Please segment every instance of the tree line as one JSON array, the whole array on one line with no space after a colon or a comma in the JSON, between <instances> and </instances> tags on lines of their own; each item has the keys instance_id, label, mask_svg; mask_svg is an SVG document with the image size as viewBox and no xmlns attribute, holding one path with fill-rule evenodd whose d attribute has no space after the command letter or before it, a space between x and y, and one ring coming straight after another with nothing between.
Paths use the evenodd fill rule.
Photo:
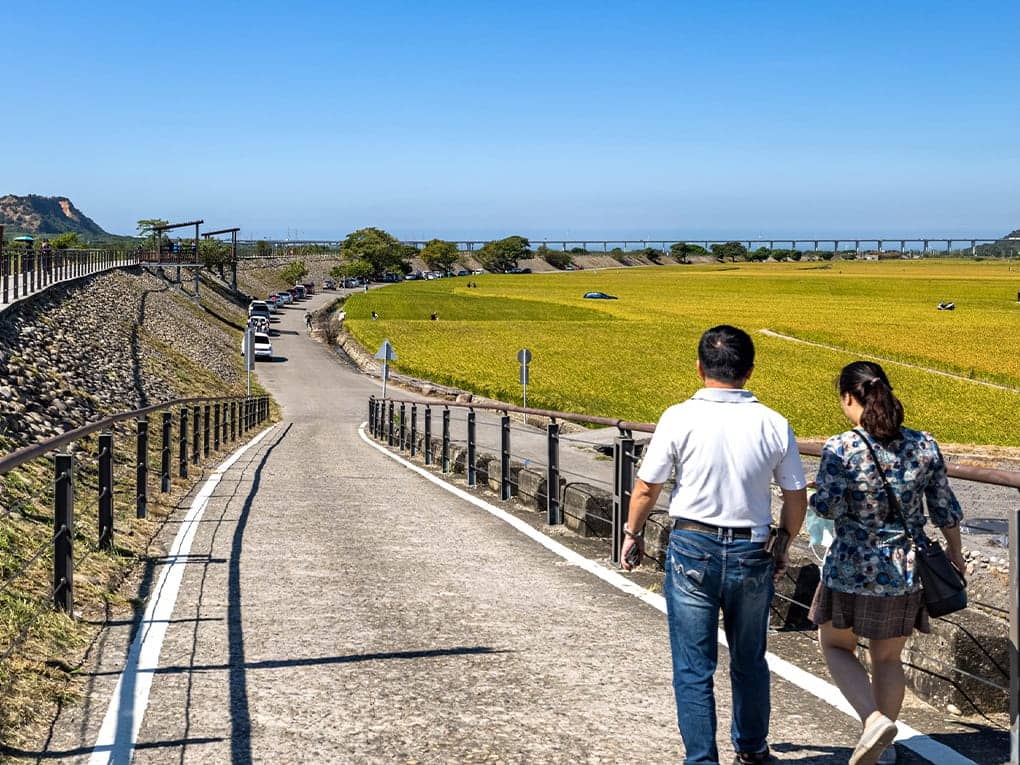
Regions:
<instances>
[{"instance_id":1,"label":"tree line","mask_svg":"<svg viewBox=\"0 0 1020 765\"><path fill-rule=\"evenodd\" d=\"M479 249L467 253L459 250L456 242L433 238L420 249L402 242L385 230L375 227L366 227L348 234L339 247L340 263L329 272L334 279L363 278L381 278L386 274L407 275L413 270L412 258L421 258L430 270L449 273L465 255L470 255L488 272L501 273L516 269L520 260L539 257L559 270L571 268L577 256L605 254L624 264L638 257L657 264L668 257L679 263L688 263L694 258L709 257L722 262L756 262L770 259L778 261L798 261L802 259L831 260L835 254L830 250L805 250L761 247L752 250L739 241L717 242L708 247L688 242L671 243L667 249L648 247L638 250L628 250L618 247L604 253L577 247L567 250L553 249L544 243L533 249L528 237L514 235L487 242ZM203 238L198 245L198 259L207 267L221 269L231 261L230 247L223 241ZM167 222L157 219L138 220L138 231L146 248L171 246L171 240L164 231L160 243L155 243L155 229ZM299 252L288 251L287 256L331 253L330 246L314 245L299 245ZM264 239L255 243L255 255L266 257L273 255L273 246ZM287 282L298 282L308 273L300 260L300 267L287 270ZM844 259L854 259L855 252L843 251L837 254ZM177 240L181 247L193 248L192 240Z\"/></svg>"}]
</instances>

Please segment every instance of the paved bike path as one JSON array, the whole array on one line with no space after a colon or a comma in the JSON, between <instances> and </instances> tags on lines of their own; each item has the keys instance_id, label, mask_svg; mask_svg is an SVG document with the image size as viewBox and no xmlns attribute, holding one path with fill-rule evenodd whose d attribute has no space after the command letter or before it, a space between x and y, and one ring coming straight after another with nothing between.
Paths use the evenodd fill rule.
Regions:
<instances>
[{"instance_id":1,"label":"paved bike path","mask_svg":"<svg viewBox=\"0 0 1020 765\"><path fill-rule=\"evenodd\" d=\"M665 623L660 613L561 559L497 519L397 465L357 437L369 395L379 391L372 381L343 367L304 331L300 309L285 310L273 348L284 359L258 368L260 378L283 405L284 419L224 472L198 522L159 656L151 669L151 689L134 746L123 747L131 721L131 687L121 696L115 746L92 753L130 636L126 627L112 630L89 681L89 698L60 719L45 759L88 762L91 758L126 762L427 763L437 762L612 763L642 759L680 762ZM808 764L846 761L858 735L855 721L786 681L775 680L772 742L781 760ZM717 676L722 761L729 761L728 677Z\"/></svg>"}]
</instances>

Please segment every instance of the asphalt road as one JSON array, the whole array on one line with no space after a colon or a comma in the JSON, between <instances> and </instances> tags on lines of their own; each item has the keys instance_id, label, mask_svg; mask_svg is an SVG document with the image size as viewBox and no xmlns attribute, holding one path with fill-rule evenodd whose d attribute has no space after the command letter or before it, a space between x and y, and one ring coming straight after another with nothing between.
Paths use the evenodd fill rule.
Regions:
<instances>
[{"instance_id":1,"label":"asphalt road","mask_svg":"<svg viewBox=\"0 0 1020 765\"><path fill-rule=\"evenodd\" d=\"M377 383L343 365L304 329L302 308L285 309L273 341L278 360L258 365L259 378L283 406L284 420L225 473L198 527L156 669L151 670L152 688L133 754L133 762L414 763L617 763L637 760L680 761L665 621L659 612L563 560L494 517L403 468L361 440L357 432ZM772 744L781 760L809 765L847 761L859 731L856 721L778 677L774 689ZM87 762L134 627L112 625L85 677L87 700L64 711L40 760ZM729 681L725 670L718 675L720 754L729 762ZM911 723L922 726L924 708L910 707ZM129 728L126 701L121 703L123 728ZM900 762L922 761L903 750ZM330 296L315 296L310 305L325 304Z\"/></svg>"}]
</instances>

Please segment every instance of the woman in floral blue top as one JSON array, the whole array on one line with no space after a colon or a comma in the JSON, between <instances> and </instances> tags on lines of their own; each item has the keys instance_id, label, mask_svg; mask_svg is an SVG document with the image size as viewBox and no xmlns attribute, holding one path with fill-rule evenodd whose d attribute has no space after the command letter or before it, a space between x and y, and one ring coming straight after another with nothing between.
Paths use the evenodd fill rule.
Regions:
<instances>
[{"instance_id":1,"label":"woman in floral blue top","mask_svg":"<svg viewBox=\"0 0 1020 765\"><path fill-rule=\"evenodd\" d=\"M959 527L963 512L949 485L942 453L931 434L902 427L903 409L880 365L859 360L842 369L838 385L843 412L855 428L828 439L823 449L810 508L818 515L834 522L836 533L808 616L819 626L820 645L834 681L860 716L864 729L850 765L895 762L894 738L905 685L900 653L913 630L930 631L919 582L915 580L912 544L898 513L890 510L882 478L869 444L900 504L912 535L920 535L926 521L922 497L932 523L942 531L950 560L962 572L964 568ZM856 655L858 637L868 637L873 673L871 679Z\"/></svg>"}]
</instances>

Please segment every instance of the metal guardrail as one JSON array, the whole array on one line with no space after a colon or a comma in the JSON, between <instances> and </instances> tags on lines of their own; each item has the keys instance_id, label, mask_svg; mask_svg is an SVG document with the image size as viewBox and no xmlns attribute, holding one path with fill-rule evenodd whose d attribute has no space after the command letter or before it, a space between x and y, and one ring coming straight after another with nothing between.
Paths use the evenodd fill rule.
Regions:
<instances>
[{"instance_id":1,"label":"metal guardrail","mask_svg":"<svg viewBox=\"0 0 1020 765\"><path fill-rule=\"evenodd\" d=\"M80 250L64 250L37 248L30 249L5 247L0 242L0 303L5 304L11 303L56 283L82 277L112 268L130 266L138 263L137 257L124 253L98 249Z\"/></svg>"},{"instance_id":2,"label":"metal guardrail","mask_svg":"<svg viewBox=\"0 0 1020 765\"><path fill-rule=\"evenodd\" d=\"M159 491L166 494L171 488L173 411L179 408L180 415L177 436L179 477L188 478L189 464L198 465L203 458L236 440L269 418L269 397L263 396L243 396L183 398L113 415L47 440L27 446L0 457L0 477L52 453L54 465L53 498L53 536L26 558L14 572L0 581L0 594L28 574L33 565L52 547L53 553L53 583L49 598L53 609L70 614L74 607L74 572L84 559L75 560L76 468L74 450L57 451L98 433L96 467L97 485L86 487L95 491L99 535L94 549L109 551L114 549L114 497L117 493L114 478L114 424L135 420L134 484L126 494L134 494L135 517L144 519L148 513L150 436L148 416L160 413ZM25 639L46 608L43 602L9 645L0 650L0 661L7 659ZM25 510L23 506L0 510L0 519ZM188 439L189 413L193 413L192 440Z\"/></svg>"},{"instance_id":3,"label":"metal guardrail","mask_svg":"<svg viewBox=\"0 0 1020 765\"><path fill-rule=\"evenodd\" d=\"M610 527L611 561L619 565L623 536L638 457L633 433L654 433L655 424L511 405L499 402L477 402L463 403L431 399L378 398L370 397L368 411L368 429L374 438L386 441L389 446L416 455L418 448L418 409L423 408L423 446L425 464L439 466L445 474L451 472L451 432L450 409L467 409L467 444L464 470L469 487L477 484L477 447L475 410L501 412L499 424L499 494L501 501L509 500L514 493L511 478L510 412L547 418L546 503L547 524L556 525L564 523L564 511L561 494L562 481L559 456L560 421L617 428L618 433L613 445L613 501ZM1020 706L1020 578L1018 570L1018 551L1020 547L1020 512L1020 507L1011 514L1009 524L1009 624L1010 660L1008 689L982 678L971 678L1009 693L1012 765L1020 764L1020 731L1018 725ZM947 473L954 478L1020 490L1020 473L948 464ZM441 406L442 426L439 456L433 452L432 409ZM810 456L821 456L821 444L798 440L799 453ZM963 669L952 668L963 676L969 675ZM935 674L925 668L911 665L920 671ZM953 680L943 678L961 690Z\"/></svg>"}]
</instances>

